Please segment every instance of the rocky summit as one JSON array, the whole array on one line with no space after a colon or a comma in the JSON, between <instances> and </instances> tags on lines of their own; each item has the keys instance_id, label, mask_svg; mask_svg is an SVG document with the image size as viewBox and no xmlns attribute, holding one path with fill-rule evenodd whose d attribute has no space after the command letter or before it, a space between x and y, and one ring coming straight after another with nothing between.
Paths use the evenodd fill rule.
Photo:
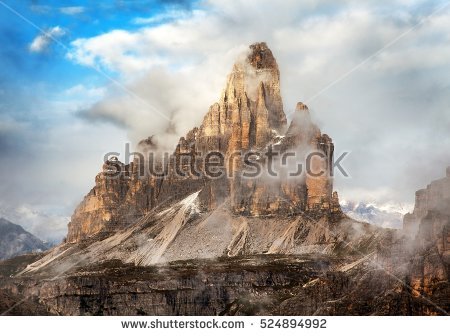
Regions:
<instances>
[{"instance_id":1,"label":"rocky summit","mask_svg":"<svg viewBox=\"0 0 450 336\"><path fill-rule=\"evenodd\" d=\"M337 192L333 190L333 167L334 145L330 136L321 132L307 106L299 101L288 126L280 91L280 71L271 50L264 42L251 45L247 54L234 64L219 100L209 107L201 124L182 136L171 154L163 156L153 136L142 141L132 162L121 162L115 157L109 158L95 179L95 185L76 209L70 221L66 240L38 258L13 260L0 264L1 306L12 314L26 313L35 306L35 312L62 315L385 315L445 315L450 310L449 261L449 220L448 171L447 178L420 192L414 213L405 217L405 230L386 229L353 220L341 211ZM14 304L14 300L26 303L22 312Z\"/></svg>"}]
</instances>

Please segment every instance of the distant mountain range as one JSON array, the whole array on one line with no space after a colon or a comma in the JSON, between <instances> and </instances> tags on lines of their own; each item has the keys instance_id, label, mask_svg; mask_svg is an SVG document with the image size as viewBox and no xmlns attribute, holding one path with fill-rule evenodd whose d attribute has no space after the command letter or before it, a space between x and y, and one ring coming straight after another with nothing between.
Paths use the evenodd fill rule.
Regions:
<instances>
[{"instance_id":1,"label":"distant mountain range","mask_svg":"<svg viewBox=\"0 0 450 336\"><path fill-rule=\"evenodd\" d=\"M49 246L38 238L25 230L20 226L13 223L3 218L0 218L0 259L6 259L26 253L45 251Z\"/></svg>"},{"instance_id":2,"label":"distant mountain range","mask_svg":"<svg viewBox=\"0 0 450 336\"><path fill-rule=\"evenodd\" d=\"M387 228L402 229L404 212L405 211L401 211L393 209L386 210L374 204L367 203L363 202L359 202L343 201L341 204L341 208L344 213L350 217L356 220L365 222L376 225L382 227Z\"/></svg>"}]
</instances>

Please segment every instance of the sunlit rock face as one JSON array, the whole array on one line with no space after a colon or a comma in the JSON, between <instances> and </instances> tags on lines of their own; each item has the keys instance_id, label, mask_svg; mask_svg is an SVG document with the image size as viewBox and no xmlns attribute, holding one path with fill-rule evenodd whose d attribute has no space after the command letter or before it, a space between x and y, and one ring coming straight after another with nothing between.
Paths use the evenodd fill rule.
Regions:
<instances>
[{"instance_id":1,"label":"sunlit rock face","mask_svg":"<svg viewBox=\"0 0 450 336\"><path fill-rule=\"evenodd\" d=\"M144 164L137 159L126 166L115 158L106 162L101 173L97 174L95 186L76 209L69 225L67 242L76 242L100 232L113 232L134 223L137 219L161 204L169 204L198 191L202 209L206 211L213 210L229 200L229 207L237 214L249 216L282 215L298 214L307 211L340 214L337 192L333 194L332 165L334 148L331 138L320 130L312 121L307 105L298 103L288 128L280 91L280 75L277 62L265 42L250 45L247 55L235 62L219 101L211 105L200 126L193 129L181 138L169 162L158 161L159 169L168 173L163 178L145 172ZM196 153L204 155L213 151L219 151L225 158L224 177L215 179L205 176L197 176L190 173L183 177L176 174L176 164L188 169L190 164L183 161ZM279 168L274 176L267 174L268 160L264 155L270 148L275 154L273 164L279 167L282 155L289 152L297 155L288 171ZM254 157L263 168L260 175L246 179L243 173L248 169L244 155L252 151L259 152ZM317 151L323 155L313 157L310 163L311 170L323 172L319 177L306 174L306 162L303 162L303 171L299 174L295 165L304 160L308 153ZM157 150L150 138L140 142L146 150ZM111 179L111 171L120 170L118 175ZM196 168L202 172L203 166L195 162Z\"/></svg>"}]
</instances>

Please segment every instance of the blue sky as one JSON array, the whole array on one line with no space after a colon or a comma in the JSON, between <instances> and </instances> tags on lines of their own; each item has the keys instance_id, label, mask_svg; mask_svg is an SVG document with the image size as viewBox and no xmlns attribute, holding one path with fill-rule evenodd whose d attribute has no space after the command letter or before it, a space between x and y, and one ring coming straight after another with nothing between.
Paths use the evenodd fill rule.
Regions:
<instances>
[{"instance_id":1,"label":"blue sky","mask_svg":"<svg viewBox=\"0 0 450 336\"><path fill-rule=\"evenodd\" d=\"M169 148L188 130L201 121L209 106L218 99L233 62L255 41L266 41L279 62L285 111L290 113L298 100L307 102L320 127L333 138L338 151L351 151L347 163L352 179L337 179L336 187L343 199L373 203L386 208L410 207L414 199L414 191L442 175L450 161L450 94L450 11L445 1L431 0L358 1L354 0L332 1L228 1L224 0L184 1L67 1L2 1L0 6L0 148L2 155L0 167L0 215L18 223L44 239L57 240L64 236L69 218L76 206L92 186L104 154L109 151L123 152L126 142L134 143L153 134ZM176 134L166 134L169 122L176 130Z\"/></svg>"},{"instance_id":2,"label":"blue sky","mask_svg":"<svg viewBox=\"0 0 450 336\"><path fill-rule=\"evenodd\" d=\"M153 17L170 10L190 10L194 5L187 1L122 1L113 1L100 3L96 1L1 1L25 18L20 17L0 4L0 27L1 31L0 42L2 46L1 57L2 67L0 71L0 78L22 87L42 82L49 86L49 90L62 90L80 83L88 78L89 82L97 83L105 79L85 67L69 61L65 57L67 51L64 47L53 42L46 48L39 52L32 53L28 52L31 42L41 33L39 29L46 31L54 27L61 27L63 35L57 37L61 44L70 49L70 42L76 38L95 36L116 29L134 30L139 26L133 21L139 18ZM64 80L61 84L61 72L64 72ZM165 21L161 19L158 23Z\"/></svg>"}]
</instances>

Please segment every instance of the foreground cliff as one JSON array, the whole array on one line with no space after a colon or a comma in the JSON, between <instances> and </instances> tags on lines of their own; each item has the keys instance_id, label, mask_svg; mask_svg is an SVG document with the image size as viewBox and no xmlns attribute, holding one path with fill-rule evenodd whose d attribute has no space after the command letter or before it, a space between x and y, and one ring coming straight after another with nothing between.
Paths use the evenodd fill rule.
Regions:
<instances>
[{"instance_id":1,"label":"foreground cliff","mask_svg":"<svg viewBox=\"0 0 450 336\"><path fill-rule=\"evenodd\" d=\"M79 267L67 274L58 276L50 280L27 277L0 279L0 306L7 314L103 315L293 315L447 315L450 308L450 287L448 283L434 284L430 293L416 293L408 281L410 270L408 259L395 254L385 255L386 251L380 251L348 263L347 259L316 254L300 255L262 255L193 260L148 267L140 267L115 261L88 267ZM388 240L388 244L401 244L400 240ZM3 268L0 262L0 275Z\"/></svg>"}]
</instances>

